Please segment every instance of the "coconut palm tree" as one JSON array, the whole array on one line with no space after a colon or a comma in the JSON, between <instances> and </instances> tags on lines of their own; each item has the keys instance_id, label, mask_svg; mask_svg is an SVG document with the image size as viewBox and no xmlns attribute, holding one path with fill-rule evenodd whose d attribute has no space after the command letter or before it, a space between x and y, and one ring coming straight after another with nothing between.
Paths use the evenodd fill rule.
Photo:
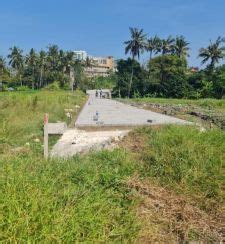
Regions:
<instances>
[{"instance_id":1,"label":"coconut palm tree","mask_svg":"<svg viewBox=\"0 0 225 244\"><path fill-rule=\"evenodd\" d=\"M188 56L188 52L189 48L188 45L190 44L186 41L184 36L177 36L175 40L175 43L173 48L174 54L176 54L179 58Z\"/></svg>"},{"instance_id":2,"label":"coconut palm tree","mask_svg":"<svg viewBox=\"0 0 225 244\"><path fill-rule=\"evenodd\" d=\"M164 55L172 52L173 50L174 40L175 42L174 38L171 37L173 36L170 36L166 39L162 39L161 42L161 47L162 55Z\"/></svg>"},{"instance_id":3,"label":"coconut palm tree","mask_svg":"<svg viewBox=\"0 0 225 244\"><path fill-rule=\"evenodd\" d=\"M219 61L225 57L225 46L221 46L221 44L225 42L225 38L218 37L216 41L213 43L211 40L209 46L205 48L201 48L199 51L199 57L203 59L202 62L203 65L209 61L210 61L209 67L208 65L210 71L213 71L215 67L216 64L220 62Z\"/></svg>"},{"instance_id":4,"label":"coconut palm tree","mask_svg":"<svg viewBox=\"0 0 225 244\"><path fill-rule=\"evenodd\" d=\"M157 35L152 38L147 39L146 45L146 49L150 54L150 61L152 58L153 52L156 53L160 51L160 39Z\"/></svg>"},{"instance_id":5,"label":"coconut palm tree","mask_svg":"<svg viewBox=\"0 0 225 244\"><path fill-rule=\"evenodd\" d=\"M32 89L34 89L35 74L35 70L37 63L37 58L36 53L34 49L35 48L31 48L31 49L28 56L26 58L26 64L32 68Z\"/></svg>"},{"instance_id":6,"label":"coconut palm tree","mask_svg":"<svg viewBox=\"0 0 225 244\"><path fill-rule=\"evenodd\" d=\"M57 71L59 67L59 49L57 45L49 45L48 48L48 57L47 57L50 70L55 71Z\"/></svg>"},{"instance_id":7,"label":"coconut palm tree","mask_svg":"<svg viewBox=\"0 0 225 244\"><path fill-rule=\"evenodd\" d=\"M146 41L146 34L143 33L143 29L132 28L130 27L131 40L125 41L124 44L126 45L125 50L125 54L130 53L132 57L132 68L130 81L128 91L128 97L129 99L130 95L132 85L134 69L133 68L134 61L136 57L139 59L141 53L145 50L146 46L145 39Z\"/></svg>"},{"instance_id":8,"label":"coconut palm tree","mask_svg":"<svg viewBox=\"0 0 225 244\"><path fill-rule=\"evenodd\" d=\"M9 65L19 73L20 81L22 87L21 73L24 65L24 59L22 53L24 52L21 49L15 46L9 49L11 53L7 56L9 59Z\"/></svg>"}]
</instances>

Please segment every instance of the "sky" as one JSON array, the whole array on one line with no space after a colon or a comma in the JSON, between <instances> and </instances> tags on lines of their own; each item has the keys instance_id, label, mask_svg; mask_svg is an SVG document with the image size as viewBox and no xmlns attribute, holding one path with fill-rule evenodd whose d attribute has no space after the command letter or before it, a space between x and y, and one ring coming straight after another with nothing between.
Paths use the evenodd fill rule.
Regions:
<instances>
[{"instance_id":1,"label":"sky","mask_svg":"<svg viewBox=\"0 0 225 244\"><path fill-rule=\"evenodd\" d=\"M21 48L27 53L32 46L37 50L44 49L50 44L57 44L61 48L67 50L86 50L90 55L99 56L105 56L112 55L117 59L126 57L124 53L124 41L130 39L129 27L143 28L145 33L150 37L156 34L162 38L166 38L169 35L184 35L189 43L191 48L189 62L189 66L200 66L201 60L197 58L199 49L208 45L210 39L214 40L219 36L225 37L225 0L2 0L0 4L0 55L7 56L9 48L15 45ZM140 58L143 63L147 60L147 56L145 55Z\"/></svg>"}]
</instances>

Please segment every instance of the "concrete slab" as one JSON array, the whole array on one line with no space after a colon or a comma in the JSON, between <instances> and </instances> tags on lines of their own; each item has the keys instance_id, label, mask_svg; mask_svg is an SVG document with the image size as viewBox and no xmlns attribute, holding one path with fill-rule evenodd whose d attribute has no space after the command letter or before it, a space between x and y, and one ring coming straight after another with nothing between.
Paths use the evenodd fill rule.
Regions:
<instances>
[{"instance_id":1,"label":"concrete slab","mask_svg":"<svg viewBox=\"0 0 225 244\"><path fill-rule=\"evenodd\" d=\"M103 127L112 126L116 127L131 126L151 125L170 124L191 124L190 122L173 117L142 109L137 108L114 100L109 99L105 99L95 98L95 96L91 94L88 100L75 123L75 127L79 128L90 127L98 127L105 126ZM98 118L96 121L96 112Z\"/></svg>"},{"instance_id":2,"label":"concrete slab","mask_svg":"<svg viewBox=\"0 0 225 244\"><path fill-rule=\"evenodd\" d=\"M92 150L100 150L106 148L111 147L112 143L119 140L123 137L128 134L128 130L103 131L99 131L87 132L82 130L74 129L68 129L54 146L50 154L51 156L52 157L56 157L67 158L79 153L85 153Z\"/></svg>"}]
</instances>

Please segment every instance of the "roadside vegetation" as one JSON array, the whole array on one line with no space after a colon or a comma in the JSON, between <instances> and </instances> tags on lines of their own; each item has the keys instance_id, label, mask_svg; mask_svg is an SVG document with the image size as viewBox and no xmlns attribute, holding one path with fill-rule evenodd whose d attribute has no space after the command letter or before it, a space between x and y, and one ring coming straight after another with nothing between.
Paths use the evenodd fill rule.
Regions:
<instances>
[{"instance_id":1,"label":"roadside vegetation","mask_svg":"<svg viewBox=\"0 0 225 244\"><path fill-rule=\"evenodd\" d=\"M38 91L34 92L3 93L0 96L0 142L0 209L1 215L0 238L1 242L36 242L111 241L115 242L120 241L130 242L139 241L178 241L191 240L218 241L220 228L219 221L223 195L222 186L224 182L222 175L222 169L224 160L225 138L224 132L220 130L212 130L202 133L191 127L172 126L138 129L133 132L119 144L118 148L111 151L91 152L86 155L79 155L67 160L57 159L43 160L43 113L48 112L52 122L60 120L71 122L67 117L64 109L73 108L77 105L82 105L86 98L83 93L77 91L73 93L58 91ZM73 115L76 116L77 111L73 110Z\"/></svg>"},{"instance_id":2,"label":"roadside vegetation","mask_svg":"<svg viewBox=\"0 0 225 244\"><path fill-rule=\"evenodd\" d=\"M130 54L131 58L117 60L117 71L106 77L86 77L84 69L93 65L91 58L81 61L75 60L73 52L62 50L56 45L50 45L44 50L37 51L33 48L26 54L16 46L9 49L8 60L0 56L0 123L0 242L135 242L139 243L154 242L184 242L189 241L220 242L222 234L221 226L223 214L222 210L224 195L225 129L225 103L223 99L225 94L225 66L220 63L225 57L224 38L218 37L216 41L211 41L208 46L199 50L199 57L204 65L202 69L188 66L189 42L182 36L162 38L157 36L148 37L142 29L130 28L131 39L125 42L125 53ZM199 130L193 126L157 126L149 128L140 128L133 131L113 150L109 151L92 152L65 160L61 159L43 159L43 115L48 112L50 122L66 121L68 125L72 125L86 99L83 90L113 88L113 96L133 105L170 115L199 122L205 120L208 124ZM145 65L139 64L139 59L143 52L149 52L149 59ZM56 141L58 136L50 136L50 148ZM198 117L199 121L194 120L193 116Z\"/></svg>"},{"instance_id":3,"label":"roadside vegetation","mask_svg":"<svg viewBox=\"0 0 225 244\"><path fill-rule=\"evenodd\" d=\"M215 99L200 99L196 100L192 99L182 99L164 98L154 98L147 97L143 98L134 98L130 100L126 99L120 101L133 101L139 103L153 103L162 104L181 105L189 105L198 106L204 108L220 109L224 109L225 111L225 100Z\"/></svg>"}]
</instances>

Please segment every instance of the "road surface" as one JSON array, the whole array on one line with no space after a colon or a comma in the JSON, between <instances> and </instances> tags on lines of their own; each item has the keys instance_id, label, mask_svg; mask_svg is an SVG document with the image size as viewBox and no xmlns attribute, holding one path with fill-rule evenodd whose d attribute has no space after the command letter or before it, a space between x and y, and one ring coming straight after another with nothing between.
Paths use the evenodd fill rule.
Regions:
<instances>
[{"instance_id":1,"label":"road surface","mask_svg":"<svg viewBox=\"0 0 225 244\"><path fill-rule=\"evenodd\" d=\"M154 112L134 107L114 100L108 99L103 99L97 98L96 99L94 95L90 95L88 100L82 110L77 119L75 123L75 127L79 128L86 127L98 127L102 126L123 127L149 125L172 124L189 124L190 122L173 117Z\"/></svg>"}]
</instances>

